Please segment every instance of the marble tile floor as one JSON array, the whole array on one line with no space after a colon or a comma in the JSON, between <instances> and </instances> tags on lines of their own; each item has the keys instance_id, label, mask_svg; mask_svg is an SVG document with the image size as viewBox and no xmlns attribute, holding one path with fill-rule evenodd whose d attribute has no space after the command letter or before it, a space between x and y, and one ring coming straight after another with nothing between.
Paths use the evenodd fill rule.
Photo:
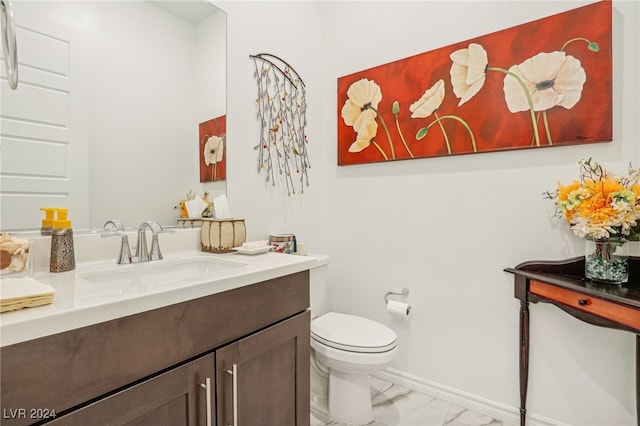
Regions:
<instances>
[{"instance_id":1,"label":"marble tile floor","mask_svg":"<svg viewBox=\"0 0 640 426\"><path fill-rule=\"evenodd\" d=\"M398 385L393 384L372 376L371 385L374 420L366 426L516 426L504 422L433 397L410 390ZM342 424L331 420L327 415L326 404L321 400L312 401L311 426L339 426Z\"/></svg>"}]
</instances>

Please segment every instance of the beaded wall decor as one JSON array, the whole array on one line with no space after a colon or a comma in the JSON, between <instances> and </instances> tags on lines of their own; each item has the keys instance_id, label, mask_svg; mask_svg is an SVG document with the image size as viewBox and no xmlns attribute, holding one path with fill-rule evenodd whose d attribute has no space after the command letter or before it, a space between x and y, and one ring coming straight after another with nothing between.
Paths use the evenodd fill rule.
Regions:
<instances>
[{"instance_id":1,"label":"beaded wall decor","mask_svg":"<svg viewBox=\"0 0 640 426\"><path fill-rule=\"evenodd\" d=\"M306 115L307 107L304 82L297 72L285 61L271 54L262 53L250 56L253 60L255 67L254 77L258 86L258 97L256 98L257 118L261 126L259 143L253 147L258 153L258 173L265 173L265 180L275 186L278 181L286 186L288 195L304 192L305 186L309 186L308 170L311 166L307 146L308 142L305 130L307 124Z\"/></svg>"}]
</instances>

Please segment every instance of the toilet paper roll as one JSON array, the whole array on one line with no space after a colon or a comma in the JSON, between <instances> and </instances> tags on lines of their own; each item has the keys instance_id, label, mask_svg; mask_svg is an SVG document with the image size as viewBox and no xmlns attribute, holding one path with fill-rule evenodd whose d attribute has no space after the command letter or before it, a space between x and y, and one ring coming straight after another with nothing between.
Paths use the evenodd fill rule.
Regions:
<instances>
[{"instance_id":1,"label":"toilet paper roll","mask_svg":"<svg viewBox=\"0 0 640 426\"><path fill-rule=\"evenodd\" d=\"M387 303L387 311L390 315L406 317L409 316L411 310L411 306L405 303L393 300L389 300Z\"/></svg>"}]
</instances>

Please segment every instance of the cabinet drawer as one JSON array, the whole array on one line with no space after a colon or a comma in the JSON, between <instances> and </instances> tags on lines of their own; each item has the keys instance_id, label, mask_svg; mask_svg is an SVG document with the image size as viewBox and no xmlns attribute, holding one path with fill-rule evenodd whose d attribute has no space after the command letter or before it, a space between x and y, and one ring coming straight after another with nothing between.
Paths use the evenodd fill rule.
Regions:
<instances>
[{"instance_id":1,"label":"cabinet drawer","mask_svg":"<svg viewBox=\"0 0 640 426\"><path fill-rule=\"evenodd\" d=\"M555 286L532 280L530 283L530 292L537 295L553 301L559 302L572 308L598 316L640 330L640 316L637 310L615 303Z\"/></svg>"}]
</instances>

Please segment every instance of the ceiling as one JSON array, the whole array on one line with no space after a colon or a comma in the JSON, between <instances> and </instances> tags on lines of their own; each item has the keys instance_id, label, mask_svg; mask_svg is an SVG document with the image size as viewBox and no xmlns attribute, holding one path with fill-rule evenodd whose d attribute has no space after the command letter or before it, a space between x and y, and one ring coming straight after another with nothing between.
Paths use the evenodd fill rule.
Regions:
<instances>
[{"instance_id":1,"label":"ceiling","mask_svg":"<svg viewBox=\"0 0 640 426\"><path fill-rule=\"evenodd\" d=\"M212 4L204 0L192 0L156 1L149 0L150 3L186 21L193 25L197 25L212 14L217 10Z\"/></svg>"}]
</instances>

